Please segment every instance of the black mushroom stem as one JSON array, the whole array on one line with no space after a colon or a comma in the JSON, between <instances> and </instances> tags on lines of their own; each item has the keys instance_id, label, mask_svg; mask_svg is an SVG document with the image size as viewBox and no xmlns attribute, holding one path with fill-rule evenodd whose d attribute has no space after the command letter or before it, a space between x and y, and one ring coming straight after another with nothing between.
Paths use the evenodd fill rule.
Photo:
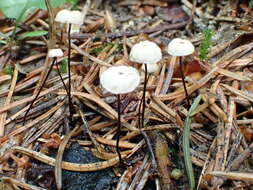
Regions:
<instances>
[{"instance_id":1,"label":"black mushroom stem","mask_svg":"<svg viewBox=\"0 0 253 190\"><path fill-rule=\"evenodd\" d=\"M190 102L189 97L186 86L184 73L183 70L182 56L179 56L179 60L180 70L182 81L185 93L185 95L187 100L188 108L190 108Z\"/></svg>"},{"instance_id":2,"label":"black mushroom stem","mask_svg":"<svg viewBox=\"0 0 253 190\"><path fill-rule=\"evenodd\" d=\"M117 94L117 106L118 118L117 127L116 142L116 151L118 155L120 163L122 164L123 163L119 147L119 143L121 130L121 107L120 103L121 105L120 98L121 100L120 95L121 94Z\"/></svg>"},{"instance_id":3,"label":"black mushroom stem","mask_svg":"<svg viewBox=\"0 0 253 190\"><path fill-rule=\"evenodd\" d=\"M143 105L142 110L142 115L141 126L142 130L144 127L144 123L145 113L146 103L145 105L146 101L146 97L145 99L146 93L147 78L147 64L144 64L145 68L145 73L144 82L144 86L142 100Z\"/></svg>"},{"instance_id":4,"label":"black mushroom stem","mask_svg":"<svg viewBox=\"0 0 253 190\"><path fill-rule=\"evenodd\" d=\"M32 108L35 101L36 101L40 94L49 76L49 74L50 74L54 64L56 62L57 58L55 57L53 60L53 61L49 69L43 82L39 88L39 89L34 99L33 99L24 116L23 123L23 125L25 125L27 116L29 112Z\"/></svg>"},{"instance_id":5,"label":"black mushroom stem","mask_svg":"<svg viewBox=\"0 0 253 190\"><path fill-rule=\"evenodd\" d=\"M69 84L67 94L68 92L68 101L69 105L70 119L70 123L72 123L73 109L73 107L71 99L71 74L70 70L71 72L70 65L71 49L71 35L70 37L71 27L72 27L70 23L69 22L68 33L68 74Z\"/></svg>"}]
</instances>

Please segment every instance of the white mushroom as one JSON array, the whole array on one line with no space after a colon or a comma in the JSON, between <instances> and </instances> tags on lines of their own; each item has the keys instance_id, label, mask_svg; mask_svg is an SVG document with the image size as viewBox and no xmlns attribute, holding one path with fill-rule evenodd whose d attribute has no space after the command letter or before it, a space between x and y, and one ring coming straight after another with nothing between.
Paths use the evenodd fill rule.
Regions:
<instances>
[{"instance_id":1,"label":"white mushroom","mask_svg":"<svg viewBox=\"0 0 253 190\"><path fill-rule=\"evenodd\" d=\"M83 22L83 14L79 11L76 10L72 11L66 9L62 9L62 10L58 12L55 18L55 21L58 22L68 24L72 24L81 25Z\"/></svg>"},{"instance_id":2,"label":"white mushroom","mask_svg":"<svg viewBox=\"0 0 253 190\"><path fill-rule=\"evenodd\" d=\"M160 48L153 42L149 41L145 40L147 41L142 41L134 45L131 49L130 54L129 56L131 61L139 63L145 65L143 66L144 68L145 73L144 84L143 94L140 105L141 104L143 104L142 108L142 112L141 125L143 126L138 126L143 128L144 127L145 107L145 95L146 89L148 66L146 65L150 65L155 64L162 59L162 53ZM140 115L140 111L138 114Z\"/></svg>"},{"instance_id":3,"label":"white mushroom","mask_svg":"<svg viewBox=\"0 0 253 190\"><path fill-rule=\"evenodd\" d=\"M78 25L79 27L79 29L83 22L84 16L80 11L74 10L76 11L71 11L66 9L62 9L64 10L59 11L56 16L55 19L56 22L65 23L63 24L68 24L68 40L69 44L68 55L68 77L69 81L71 81L71 77L70 70L71 72L70 65L70 61L71 47L70 42L71 44L71 36L70 38L71 30L71 25ZM68 95L69 106L70 114L70 121L71 123L73 112L74 112L71 99L71 82L69 82ZM75 29L71 31L73 32L71 33L78 31Z\"/></svg>"},{"instance_id":4,"label":"white mushroom","mask_svg":"<svg viewBox=\"0 0 253 190\"><path fill-rule=\"evenodd\" d=\"M69 19L69 18L71 15L71 11L66 9L63 9L59 11L56 16L55 19L56 22L64 23L68 23Z\"/></svg>"},{"instance_id":5,"label":"white mushroom","mask_svg":"<svg viewBox=\"0 0 253 190\"><path fill-rule=\"evenodd\" d=\"M55 63L57 63L57 57L62 57L63 55L63 51L59 48L55 49L50 49L48 52L48 56L49 58L53 58L53 61L50 67L49 68L48 73L46 75L44 80L39 88L39 89L33 100L32 99L31 103L28 108L26 112L25 113L23 123L23 125L25 125L26 119L27 116L34 103L39 96L45 84L54 65L56 64L57 69L58 73L63 84L66 91L67 91L67 88L61 75L60 72L58 65Z\"/></svg>"},{"instance_id":6,"label":"white mushroom","mask_svg":"<svg viewBox=\"0 0 253 190\"><path fill-rule=\"evenodd\" d=\"M182 63L182 56L187 56L191 54L195 51L194 45L188 40L178 38L174 38L168 45L167 50L169 54L175 57L178 56L179 58L179 62L181 75L184 89L188 105L189 106L190 106L190 102L186 86L184 78L183 68ZM169 73L166 78L165 83L170 83ZM165 89L166 91L168 90L166 89Z\"/></svg>"},{"instance_id":7,"label":"white mushroom","mask_svg":"<svg viewBox=\"0 0 253 190\"><path fill-rule=\"evenodd\" d=\"M51 58L58 57L62 57L63 55L63 51L62 50L58 48L59 49L50 49L48 52L48 57Z\"/></svg>"},{"instance_id":8,"label":"white mushroom","mask_svg":"<svg viewBox=\"0 0 253 190\"><path fill-rule=\"evenodd\" d=\"M118 117L118 121L116 145L116 149L119 159L119 160L122 164L122 160L119 148L119 143L121 128L121 109L120 94L123 94L131 92L139 85L140 81L140 77L139 72L134 68L129 66L125 66L121 65L123 66L113 66L109 68L102 73L100 77L100 82L103 87L104 88L108 91L114 94L117 94L117 101L118 107L117 105Z\"/></svg>"},{"instance_id":9,"label":"white mushroom","mask_svg":"<svg viewBox=\"0 0 253 190\"><path fill-rule=\"evenodd\" d=\"M177 38L173 39L168 45L168 46L167 50L170 55L175 56L186 56L192 54L195 50L195 49L192 43L188 40Z\"/></svg>"},{"instance_id":10,"label":"white mushroom","mask_svg":"<svg viewBox=\"0 0 253 190\"><path fill-rule=\"evenodd\" d=\"M152 64L156 63L161 60L162 56L162 54L161 50L154 42L148 41L141 41L133 46L131 49L130 56L129 56L131 61L136 62L142 64Z\"/></svg>"},{"instance_id":11,"label":"white mushroom","mask_svg":"<svg viewBox=\"0 0 253 190\"><path fill-rule=\"evenodd\" d=\"M100 82L103 87L108 91L114 94L121 94L128 93L134 90L139 85L140 81L140 77L139 73L135 68L128 66L112 66L103 72L100 77Z\"/></svg>"},{"instance_id":12,"label":"white mushroom","mask_svg":"<svg viewBox=\"0 0 253 190\"><path fill-rule=\"evenodd\" d=\"M83 16L82 12L75 10L73 11L71 11L71 17L69 19L69 23L71 24L82 25L83 23Z\"/></svg>"}]
</instances>

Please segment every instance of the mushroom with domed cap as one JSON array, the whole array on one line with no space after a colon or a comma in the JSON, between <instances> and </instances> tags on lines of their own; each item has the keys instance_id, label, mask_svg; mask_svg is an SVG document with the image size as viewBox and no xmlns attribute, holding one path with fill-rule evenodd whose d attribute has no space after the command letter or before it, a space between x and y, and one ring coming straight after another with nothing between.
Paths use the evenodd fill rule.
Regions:
<instances>
[{"instance_id":1,"label":"mushroom with domed cap","mask_svg":"<svg viewBox=\"0 0 253 190\"><path fill-rule=\"evenodd\" d=\"M72 25L82 25L83 21L83 14L79 11L76 10L72 11L65 9L63 9L58 12L55 18L55 21L58 22L65 24L68 24L68 75L69 81L68 92L68 96L70 115L70 121L72 121L73 109L72 103L71 100L71 82L70 63L71 45L71 37L70 37Z\"/></svg>"},{"instance_id":2,"label":"mushroom with domed cap","mask_svg":"<svg viewBox=\"0 0 253 190\"><path fill-rule=\"evenodd\" d=\"M117 65L119 66L113 66L109 68L102 73L100 77L100 82L103 88L109 92L117 95L117 102L118 122L116 147L117 153L119 157L120 162L122 163L122 160L119 148L119 141L121 129L121 114L120 109L121 111L120 102L120 94L125 94L134 91L136 88L140 83L140 77L139 73L134 67L122 65Z\"/></svg>"},{"instance_id":3,"label":"mushroom with domed cap","mask_svg":"<svg viewBox=\"0 0 253 190\"><path fill-rule=\"evenodd\" d=\"M141 126L143 129L144 125L145 107L145 95L146 91L147 75L148 72L147 65L153 65L160 61L162 58L162 54L161 50L157 44L153 42L146 40L147 41L142 41L136 44L132 47L130 52L130 56L129 56L131 61L136 62L140 64L144 64L144 69L145 73L144 84L143 97L142 95L141 103L143 103L142 112Z\"/></svg>"},{"instance_id":4,"label":"mushroom with domed cap","mask_svg":"<svg viewBox=\"0 0 253 190\"><path fill-rule=\"evenodd\" d=\"M189 106L190 106L190 102L187 90L185 83L183 69L182 62L182 58L183 56L187 56L194 53L195 49L193 44L188 40L179 38L175 38L168 44L167 51L170 55L179 57L179 62L181 75L184 89L188 105Z\"/></svg>"},{"instance_id":5,"label":"mushroom with domed cap","mask_svg":"<svg viewBox=\"0 0 253 190\"><path fill-rule=\"evenodd\" d=\"M38 97L45 84L46 81L49 76L50 73L52 69L54 64L56 64L58 75L59 75L66 91L67 91L67 88L61 75L60 72L58 65L55 63L57 63L57 57L62 57L63 55L63 51L59 48L55 49L50 49L48 52L48 56L49 58L53 58L53 61L48 72L47 73L46 77L45 78L36 95L32 101L24 116L23 123L25 126L26 119L28 114L34 103Z\"/></svg>"}]
</instances>

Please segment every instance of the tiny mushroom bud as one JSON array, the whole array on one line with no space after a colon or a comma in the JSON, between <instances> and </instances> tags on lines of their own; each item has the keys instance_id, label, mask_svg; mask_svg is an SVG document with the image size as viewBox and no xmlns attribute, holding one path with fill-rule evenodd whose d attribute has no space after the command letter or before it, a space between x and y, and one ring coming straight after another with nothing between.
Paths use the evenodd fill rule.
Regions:
<instances>
[{"instance_id":1,"label":"tiny mushroom bud","mask_svg":"<svg viewBox=\"0 0 253 190\"><path fill-rule=\"evenodd\" d=\"M62 57L63 55L63 51L62 50L58 48L59 49L50 49L48 53L48 57L51 58L58 57Z\"/></svg>"},{"instance_id":2,"label":"tiny mushroom bud","mask_svg":"<svg viewBox=\"0 0 253 190\"><path fill-rule=\"evenodd\" d=\"M102 73L100 79L101 85L108 91L114 94L121 94L128 93L134 90L139 85L140 81L140 77L139 73L135 68L128 66L113 66L109 68Z\"/></svg>"},{"instance_id":3,"label":"tiny mushroom bud","mask_svg":"<svg viewBox=\"0 0 253 190\"><path fill-rule=\"evenodd\" d=\"M157 71L159 67L157 63L153 64L147 64L147 72L149 73L153 73ZM141 68L143 68L141 69L145 71L145 65L143 64Z\"/></svg>"},{"instance_id":4,"label":"tiny mushroom bud","mask_svg":"<svg viewBox=\"0 0 253 190\"><path fill-rule=\"evenodd\" d=\"M156 63L161 60L162 56L162 54L161 50L154 42L148 41L141 41L133 46L131 49L130 55L130 59L131 61L143 64L152 64Z\"/></svg>"},{"instance_id":5,"label":"tiny mushroom bud","mask_svg":"<svg viewBox=\"0 0 253 190\"><path fill-rule=\"evenodd\" d=\"M195 49L192 43L188 40L180 39L181 38L176 38L172 40L168 45L168 46L167 50L170 55L175 56L185 56L189 55L193 53Z\"/></svg>"}]
</instances>

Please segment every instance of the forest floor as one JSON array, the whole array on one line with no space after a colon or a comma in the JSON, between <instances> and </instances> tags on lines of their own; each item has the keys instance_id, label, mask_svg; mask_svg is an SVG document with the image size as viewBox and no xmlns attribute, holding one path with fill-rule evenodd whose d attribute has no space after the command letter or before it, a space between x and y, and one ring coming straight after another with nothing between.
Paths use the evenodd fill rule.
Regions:
<instances>
[{"instance_id":1,"label":"forest floor","mask_svg":"<svg viewBox=\"0 0 253 190\"><path fill-rule=\"evenodd\" d=\"M15 20L6 17L0 13L0 167L0 189L26 189L39 190L43 189L94 190L109 189L126 190L213 189L252 189L253 185L253 36L252 28L253 6L252 1L240 0L231 1L199 0L88 0L78 2L74 7L67 3L56 8L47 5L49 10L36 9L31 13L15 28ZM115 65L126 65L134 67L140 72L141 83L132 93L120 95L120 110L118 110L117 96L107 91L101 86L99 78L105 69ZM144 122L144 128L139 125L144 79L144 73L141 65L130 60L129 56L131 49L135 44L148 39L157 44L161 49L163 57L158 63L158 69L153 73L148 74ZM83 23L68 41L67 27L54 21L55 13L64 8L70 8L82 11ZM183 38L191 41L195 47L194 53L181 59L173 57L167 52L167 47L173 38ZM48 57L48 50L57 47L63 49L63 56L54 61ZM118 111L121 116L121 132L118 131ZM69 102L68 85L71 84L71 106ZM70 59L71 83L68 74L68 58ZM123 162L120 163L117 152L119 148ZM187 98L183 85L183 78L188 94ZM181 74L179 59L184 67ZM117 134L120 139L117 149ZM67 85L66 89L62 81Z\"/></svg>"}]
</instances>

